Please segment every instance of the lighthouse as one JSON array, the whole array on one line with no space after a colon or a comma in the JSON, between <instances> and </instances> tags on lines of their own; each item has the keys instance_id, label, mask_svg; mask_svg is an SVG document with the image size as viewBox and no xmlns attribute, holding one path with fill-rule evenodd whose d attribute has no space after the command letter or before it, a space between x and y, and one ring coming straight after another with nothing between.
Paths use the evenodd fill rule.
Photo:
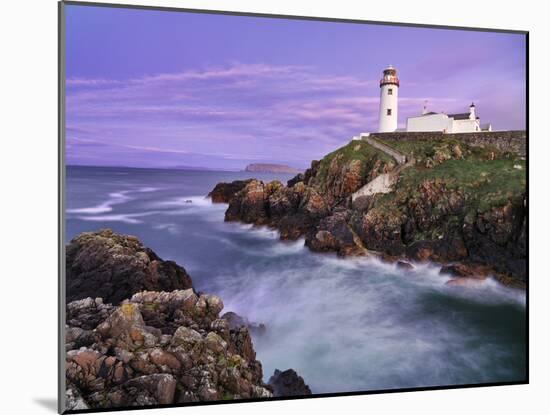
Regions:
<instances>
[{"instance_id":1,"label":"lighthouse","mask_svg":"<svg viewBox=\"0 0 550 415\"><path fill-rule=\"evenodd\" d=\"M397 129L398 111L398 98L399 80L397 76L397 70L390 64L383 72L383 76L380 82L380 98L379 121L379 132L393 132Z\"/></svg>"}]
</instances>

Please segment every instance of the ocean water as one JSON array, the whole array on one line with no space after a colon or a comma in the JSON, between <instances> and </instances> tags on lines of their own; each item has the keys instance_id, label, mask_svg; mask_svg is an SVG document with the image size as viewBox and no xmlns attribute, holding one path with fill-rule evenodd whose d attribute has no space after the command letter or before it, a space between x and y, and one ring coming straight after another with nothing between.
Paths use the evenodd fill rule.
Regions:
<instances>
[{"instance_id":1,"label":"ocean water","mask_svg":"<svg viewBox=\"0 0 550 415\"><path fill-rule=\"evenodd\" d=\"M258 359L262 362L266 381L275 369L293 368L303 377L314 393L347 392L399 388L516 381L524 380L526 363L525 292L504 287L490 278L473 287L460 287L445 285L449 278L439 275L437 265L417 264L415 270L406 272L372 258L342 259L330 254L315 254L304 247L304 241L282 242L274 230L223 221L226 204L212 204L204 197L219 182L246 178L253 174L261 180L279 179L284 182L291 176L233 172L218 172L112 168L67 167L67 241L79 233L108 227L118 232L136 235L164 259L170 259L185 267L191 276L197 290L220 295L225 305L224 311L234 311L250 320L267 326L267 333L253 338Z\"/></svg>"}]
</instances>

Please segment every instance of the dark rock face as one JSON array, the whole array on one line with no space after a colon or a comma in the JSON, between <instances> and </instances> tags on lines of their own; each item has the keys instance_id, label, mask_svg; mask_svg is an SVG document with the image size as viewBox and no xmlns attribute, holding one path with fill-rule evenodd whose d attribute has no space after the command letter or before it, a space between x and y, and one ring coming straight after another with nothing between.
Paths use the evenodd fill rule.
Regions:
<instances>
[{"instance_id":1,"label":"dark rock face","mask_svg":"<svg viewBox=\"0 0 550 415\"><path fill-rule=\"evenodd\" d=\"M301 182L303 182L305 177L304 173L300 173L286 182L288 187L293 187L296 183Z\"/></svg>"},{"instance_id":2,"label":"dark rock face","mask_svg":"<svg viewBox=\"0 0 550 415\"><path fill-rule=\"evenodd\" d=\"M263 375L261 363L257 360L248 327L244 325L232 325L225 319L219 317L224 303L216 295L198 294L191 288L168 291L153 290L136 292L118 305L107 304L100 298L86 298L67 303L66 350L67 409L96 409L230 399L272 397L272 392L262 381ZM151 261L161 261L135 238L102 231L103 232L81 234L72 242L73 261L83 261L84 252L88 252L94 257L89 261L108 275L108 264L114 267L113 272L120 270L127 276L130 268L143 273L142 265L134 257L145 260L145 255ZM146 281L149 287L157 289L166 283L161 277ZM109 255L122 257L123 266ZM184 269L173 263L174 273ZM116 285L109 285L116 292L120 292ZM162 264L155 269L164 269ZM102 291L114 298L111 293Z\"/></svg>"},{"instance_id":3,"label":"dark rock face","mask_svg":"<svg viewBox=\"0 0 550 415\"><path fill-rule=\"evenodd\" d=\"M228 203L232 199L234 195L245 187L251 180L239 180L229 183L222 182L217 184L214 188L207 196L211 198L212 203Z\"/></svg>"},{"instance_id":4,"label":"dark rock face","mask_svg":"<svg viewBox=\"0 0 550 415\"><path fill-rule=\"evenodd\" d=\"M190 288L192 284L191 279L184 269L172 261L165 261L160 258L151 250L143 246L137 238L133 236L116 234L107 229L97 232L88 232L80 234L69 243L66 250L67 298L68 302L88 297L100 297L107 303L118 304L135 293L144 290L154 290L169 291Z\"/></svg>"},{"instance_id":5,"label":"dark rock face","mask_svg":"<svg viewBox=\"0 0 550 415\"><path fill-rule=\"evenodd\" d=\"M305 384L304 379L300 376L292 369L281 371L276 369L273 375L269 380L268 384L273 388L273 396L277 397L300 396L312 395L312 393L308 385Z\"/></svg>"}]
</instances>

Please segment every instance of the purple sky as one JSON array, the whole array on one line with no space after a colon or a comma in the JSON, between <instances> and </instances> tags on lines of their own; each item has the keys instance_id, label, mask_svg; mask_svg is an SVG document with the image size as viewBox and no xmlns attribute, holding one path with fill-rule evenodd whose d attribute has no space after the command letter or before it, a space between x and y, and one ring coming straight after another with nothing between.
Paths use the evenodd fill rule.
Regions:
<instances>
[{"instance_id":1,"label":"purple sky","mask_svg":"<svg viewBox=\"0 0 550 415\"><path fill-rule=\"evenodd\" d=\"M216 168L241 169L250 162L282 163L301 168L348 142L353 135L377 129L379 90L378 82L383 68L391 63L398 69L401 82L399 93L399 126L403 127L408 116L419 114L426 99L432 111L465 112L474 100L482 123L491 122L494 129L525 129L525 35L357 24L92 7L68 5L67 13L67 164L149 167L196 166Z\"/></svg>"}]
</instances>

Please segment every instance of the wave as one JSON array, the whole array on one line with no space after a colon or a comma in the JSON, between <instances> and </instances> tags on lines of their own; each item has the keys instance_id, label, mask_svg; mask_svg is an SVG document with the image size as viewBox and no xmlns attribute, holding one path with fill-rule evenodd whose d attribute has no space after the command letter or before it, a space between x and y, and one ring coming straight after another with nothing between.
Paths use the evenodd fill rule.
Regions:
<instances>
[{"instance_id":1,"label":"wave","mask_svg":"<svg viewBox=\"0 0 550 415\"><path fill-rule=\"evenodd\" d=\"M295 256L280 256L268 261L256 261L218 277L219 290L227 309L246 316L251 320L266 324L268 333L253 340L267 379L276 367L291 367L299 372L315 393L418 386L486 382L521 378L521 359L509 366L501 363L521 355L522 339L521 323L524 313L520 292L502 286L492 279L488 279L473 287L454 287L445 284L449 277L439 274L439 266L435 264L417 264L413 271L405 271L375 258L338 258L332 255L312 254L305 248L303 254Z\"/></svg>"},{"instance_id":2,"label":"wave","mask_svg":"<svg viewBox=\"0 0 550 415\"><path fill-rule=\"evenodd\" d=\"M202 196L183 196L181 197L171 198L166 200L151 202L149 206L157 208L174 207L178 207L182 206L189 207L194 206L209 207L214 206L209 198Z\"/></svg>"},{"instance_id":3,"label":"wave","mask_svg":"<svg viewBox=\"0 0 550 415\"><path fill-rule=\"evenodd\" d=\"M136 193L144 193L153 192L159 190L159 188L153 187L142 187L132 190L126 190L114 192L108 194L108 199L100 204L88 207L79 208L67 209L67 213L82 214L88 214L92 215L110 212L113 211L113 206L126 203L135 199L131 197L130 198L129 194Z\"/></svg>"},{"instance_id":4,"label":"wave","mask_svg":"<svg viewBox=\"0 0 550 415\"><path fill-rule=\"evenodd\" d=\"M101 222L118 222L130 224L139 224L144 222L136 218L139 218L152 215L160 213L161 212L152 211L150 212L123 214L100 215L86 216L77 216L76 218L80 220L86 221Z\"/></svg>"}]
</instances>

